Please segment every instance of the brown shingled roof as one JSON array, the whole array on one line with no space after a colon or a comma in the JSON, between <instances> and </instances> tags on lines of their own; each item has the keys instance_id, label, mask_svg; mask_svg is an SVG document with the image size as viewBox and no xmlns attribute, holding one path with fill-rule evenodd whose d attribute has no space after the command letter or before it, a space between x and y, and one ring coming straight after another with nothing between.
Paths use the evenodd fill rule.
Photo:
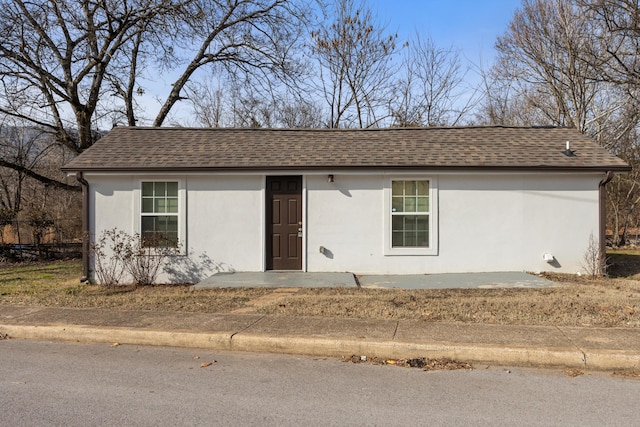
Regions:
<instances>
[{"instance_id":1,"label":"brown shingled roof","mask_svg":"<svg viewBox=\"0 0 640 427\"><path fill-rule=\"evenodd\" d=\"M219 128L117 127L76 158L62 168L66 171L166 171L229 170L377 169L385 168L402 169L487 169L504 170L537 169L570 170L624 171L631 169L626 163L599 146L590 138L573 129L537 127L493 127L354 129L239 129ZM570 141L573 156L564 155L566 141Z\"/></svg>"}]
</instances>

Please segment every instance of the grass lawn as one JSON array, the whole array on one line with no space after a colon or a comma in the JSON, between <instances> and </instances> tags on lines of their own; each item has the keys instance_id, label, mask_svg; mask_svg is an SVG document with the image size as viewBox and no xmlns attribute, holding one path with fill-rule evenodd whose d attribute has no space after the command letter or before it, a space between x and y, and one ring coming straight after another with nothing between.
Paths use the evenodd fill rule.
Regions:
<instances>
[{"instance_id":1,"label":"grass lawn","mask_svg":"<svg viewBox=\"0 0 640 427\"><path fill-rule=\"evenodd\" d=\"M135 287L130 286L108 287L80 284L81 263L76 260L37 264L16 265L8 264L0 265L0 304L49 306L114 308L126 310L147 310L222 313L237 311L287 316L320 316L350 318L404 319L429 321L571 326L624 327L640 328L640 250L613 251L608 254L611 266L609 278L592 279L570 275L548 275L549 279L562 283L561 287L538 289L480 289L422 290L335 288L300 289L290 292L281 292L268 288L236 288L190 291L187 285Z\"/></svg>"}]
</instances>

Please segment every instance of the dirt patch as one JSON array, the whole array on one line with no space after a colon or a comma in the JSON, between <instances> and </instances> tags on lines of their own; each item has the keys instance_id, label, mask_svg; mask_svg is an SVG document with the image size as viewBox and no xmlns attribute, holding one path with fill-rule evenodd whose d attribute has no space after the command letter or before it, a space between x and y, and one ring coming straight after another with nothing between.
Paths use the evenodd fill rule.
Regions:
<instances>
[{"instance_id":1,"label":"dirt patch","mask_svg":"<svg viewBox=\"0 0 640 427\"><path fill-rule=\"evenodd\" d=\"M270 293L263 295L256 299L246 302L245 306L230 312L236 314L255 313L259 307L261 307L265 305L277 303L285 298L298 292L300 288L280 288L276 289L273 289Z\"/></svg>"}]
</instances>

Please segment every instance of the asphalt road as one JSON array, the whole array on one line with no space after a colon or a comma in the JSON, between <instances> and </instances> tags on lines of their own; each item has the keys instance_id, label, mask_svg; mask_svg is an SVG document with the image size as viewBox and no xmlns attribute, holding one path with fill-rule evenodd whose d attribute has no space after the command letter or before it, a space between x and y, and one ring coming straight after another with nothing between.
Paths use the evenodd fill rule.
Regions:
<instances>
[{"instance_id":1,"label":"asphalt road","mask_svg":"<svg viewBox=\"0 0 640 427\"><path fill-rule=\"evenodd\" d=\"M571 378L561 370L554 371L478 366L472 371L447 371L425 372L419 369L348 363L336 360L264 354L218 353L203 350L151 347L72 344L4 339L0 344L0 426L59 426L246 425L274 426L427 425L594 425L637 425L640 396L640 380L616 378L600 373Z\"/></svg>"}]
</instances>

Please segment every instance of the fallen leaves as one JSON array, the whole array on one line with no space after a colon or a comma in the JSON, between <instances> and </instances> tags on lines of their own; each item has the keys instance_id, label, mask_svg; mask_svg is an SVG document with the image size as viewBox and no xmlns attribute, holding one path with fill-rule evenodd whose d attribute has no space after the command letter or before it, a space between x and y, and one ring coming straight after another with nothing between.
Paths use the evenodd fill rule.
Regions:
<instances>
[{"instance_id":1,"label":"fallen leaves","mask_svg":"<svg viewBox=\"0 0 640 427\"><path fill-rule=\"evenodd\" d=\"M584 375L584 372L578 369L574 369L573 368L569 369L566 369L565 372L568 376L574 378L579 376Z\"/></svg>"},{"instance_id":2,"label":"fallen leaves","mask_svg":"<svg viewBox=\"0 0 640 427\"><path fill-rule=\"evenodd\" d=\"M474 369L471 363L459 361L447 358L434 358L436 359L426 358L394 359L353 355L349 357L343 357L343 361L354 363L367 363L382 365L391 365L404 367L419 368L425 371L442 370L457 370L461 369L470 370Z\"/></svg>"},{"instance_id":3,"label":"fallen leaves","mask_svg":"<svg viewBox=\"0 0 640 427\"><path fill-rule=\"evenodd\" d=\"M630 370L614 371L612 376L618 377L629 378L633 378L640 379L640 370L636 369L632 369Z\"/></svg>"}]
</instances>

